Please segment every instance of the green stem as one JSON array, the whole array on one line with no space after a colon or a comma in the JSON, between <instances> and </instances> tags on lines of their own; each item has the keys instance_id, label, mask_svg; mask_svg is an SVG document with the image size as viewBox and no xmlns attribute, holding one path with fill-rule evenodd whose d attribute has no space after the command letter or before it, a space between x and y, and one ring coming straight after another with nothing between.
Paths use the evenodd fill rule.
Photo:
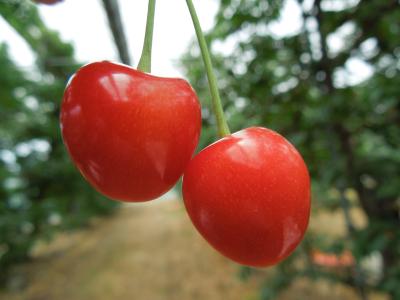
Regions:
<instances>
[{"instance_id":1,"label":"green stem","mask_svg":"<svg viewBox=\"0 0 400 300\"><path fill-rule=\"evenodd\" d=\"M147 19L145 37L141 56L137 69L142 71L145 72L150 73L151 71L151 66L152 44L153 36L154 20L155 12L156 0L149 0L148 5Z\"/></svg>"},{"instance_id":2,"label":"green stem","mask_svg":"<svg viewBox=\"0 0 400 300\"><path fill-rule=\"evenodd\" d=\"M213 71L212 63L210 55L208 49L196 12L195 8L191 0L186 0L187 4L193 23L196 33L202 56L206 69L212 100L212 104L217 123L218 133L220 137L223 137L230 134L229 128L225 118L218 89L215 75Z\"/></svg>"}]
</instances>

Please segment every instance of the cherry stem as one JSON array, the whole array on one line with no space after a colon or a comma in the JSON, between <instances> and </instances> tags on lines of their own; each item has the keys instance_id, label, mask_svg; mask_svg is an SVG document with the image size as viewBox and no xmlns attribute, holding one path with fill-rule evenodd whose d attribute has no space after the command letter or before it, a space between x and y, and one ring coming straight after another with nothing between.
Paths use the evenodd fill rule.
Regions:
<instances>
[{"instance_id":1,"label":"cherry stem","mask_svg":"<svg viewBox=\"0 0 400 300\"><path fill-rule=\"evenodd\" d=\"M151 65L152 47L154 20L155 12L156 0L149 0L148 5L146 28L144 42L141 56L137 69L142 71L145 72L150 73L151 71Z\"/></svg>"},{"instance_id":2,"label":"cherry stem","mask_svg":"<svg viewBox=\"0 0 400 300\"><path fill-rule=\"evenodd\" d=\"M216 118L217 124L218 133L220 137L223 137L230 134L230 130L226 121L220 97L216 78L213 70L211 58L205 38L203 34L199 20L194 6L192 0L186 0L187 4L193 23L196 33L197 38L200 48L208 79L211 94L213 110Z\"/></svg>"}]
</instances>

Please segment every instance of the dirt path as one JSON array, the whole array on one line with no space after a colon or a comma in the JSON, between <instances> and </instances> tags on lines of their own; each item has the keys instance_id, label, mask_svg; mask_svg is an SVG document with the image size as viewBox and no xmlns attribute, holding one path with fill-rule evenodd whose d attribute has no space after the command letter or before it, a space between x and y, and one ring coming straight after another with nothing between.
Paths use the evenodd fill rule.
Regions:
<instances>
[{"instance_id":1,"label":"dirt path","mask_svg":"<svg viewBox=\"0 0 400 300\"><path fill-rule=\"evenodd\" d=\"M1 299L58 300L81 300L94 299L98 300L121 299L165 300L170 299L251 299L257 290L254 282L242 283L237 276L237 266L230 263L207 246L194 231L179 201L163 201L125 207L112 218L95 222L91 229L77 233L60 236L50 245L37 250L36 261L27 268L29 287L20 295L5 294Z\"/></svg>"},{"instance_id":2,"label":"dirt path","mask_svg":"<svg viewBox=\"0 0 400 300\"><path fill-rule=\"evenodd\" d=\"M193 228L180 202L163 200L149 203L124 207L112 218L95 221L89 229L75 233L61 235L50 244L39 247L35 252L36 261L22 267L19 271L27 278L28 286L22 293L15 293L0 294L0 299L9 300L123 300L127 299L142 300L194 300L198 299L217 300L258 300L260 282L266 276L262 274L242 283L238 277L238 265L232 263L218 254L206 244ZM352 290L321 283L317 285L304 281L299 281L289 290L282 295L279 299L344 299L358 299Z\"/></svg>"}]
</instances>

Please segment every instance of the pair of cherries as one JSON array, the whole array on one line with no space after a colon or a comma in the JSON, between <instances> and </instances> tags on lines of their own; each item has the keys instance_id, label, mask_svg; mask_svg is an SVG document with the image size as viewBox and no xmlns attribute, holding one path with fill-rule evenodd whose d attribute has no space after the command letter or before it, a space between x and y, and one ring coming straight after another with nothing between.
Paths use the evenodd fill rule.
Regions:
<instances>
[{"instance_id":1,"label":"pair of cherries","mask_svg":"<svg viewBox=\"0 0 400 300\"><path fill-rule=\"evenodd\" d=\"M61 111L61 127L64 142L73 161L84 177L101 193L113 199L130 202L148 201L157 198L172 188L183 173L183 198L188 213L196 228L209 243L224 255L239 263L252 266L266 266L275 264L289 256L302 239L308 224L310 208L310 180L306 165L297 150L283 137L271 130L259 127L251 127L227 136L208 146L192 158L198 143L201 127L201 108L195 92L187 82L181 79L156 77L123 65L106 62L97 62L82 67L70 80L65 91Z\"/></svg>"}]
</instances>

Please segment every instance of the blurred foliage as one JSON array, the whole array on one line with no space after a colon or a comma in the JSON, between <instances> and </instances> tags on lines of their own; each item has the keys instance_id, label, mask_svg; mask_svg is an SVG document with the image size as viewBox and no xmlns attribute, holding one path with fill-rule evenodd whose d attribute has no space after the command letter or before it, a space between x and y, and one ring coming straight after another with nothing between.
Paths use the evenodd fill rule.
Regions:
<instances>
[{"instance_id":1,"label":"blurred foliage","mask_svg":"<svg viewBox=\"0 0 400 300\"><path fill-rule=\"evenodd\" d=\"M295 258L277 266L275 278L267 280L262 290L262 299L272 299L300 274L313 278L324 277L356 286L362 299L367 299L368 290L374 289L386 292L394 299L400 299L400 158L400 6L398 0L286 0L221 0L215 27L208 35L208 41L214 53L214 64L228 121L233 132L252 125L269 127L281 133L299 149L308 165L313 181L313 213L323 210L342 210L347 220L348 235L339 240L309 233L300 249L294 254L309 257L307 265L295 263ZM182 60L182 67L203 101L203 128L201 148L216 139L215 120L210 110L207 81L197 45L193 45ZM336 253L350 248L357 261L355 267L340 273L316 269L310 257L315 249ZM355 228L348 210L353 206L359 206L369 219L366 228ZM280 21L282 13L299 11L299 22L293 19L291 32L285 33L287 24ZM361 80L350 73L353 65L360 66L372 75ZM365 266L371 255L379 259L371 272ZM245 277L252 273L247 269L242 272Z\"/></svg>"},{"instance_id":2,"label":"blurred foliage","mask_svg":"<svg viewBox=\"0 0 400 300\"><path fill-rule=\"evenodd\" d=\"M0 282L6 280L9 268L14 264L29 259L30 251L37 241L50 238L57 230L74 228L86 224L91 216L109 214L116 205L114 201L106 200L87 185L70 161L62 144L58 120L59 106L67 79L79 66L73 57L74 53L71 45L61 41L57 33L46 28L39 16L35 5L28 1L2 0L0 4L0 14L18 33L28 44L35 54L36 62L33 70L23 70L9 56L7 45L0 43L0 229Z\"/></svg>"}]
</instances>

